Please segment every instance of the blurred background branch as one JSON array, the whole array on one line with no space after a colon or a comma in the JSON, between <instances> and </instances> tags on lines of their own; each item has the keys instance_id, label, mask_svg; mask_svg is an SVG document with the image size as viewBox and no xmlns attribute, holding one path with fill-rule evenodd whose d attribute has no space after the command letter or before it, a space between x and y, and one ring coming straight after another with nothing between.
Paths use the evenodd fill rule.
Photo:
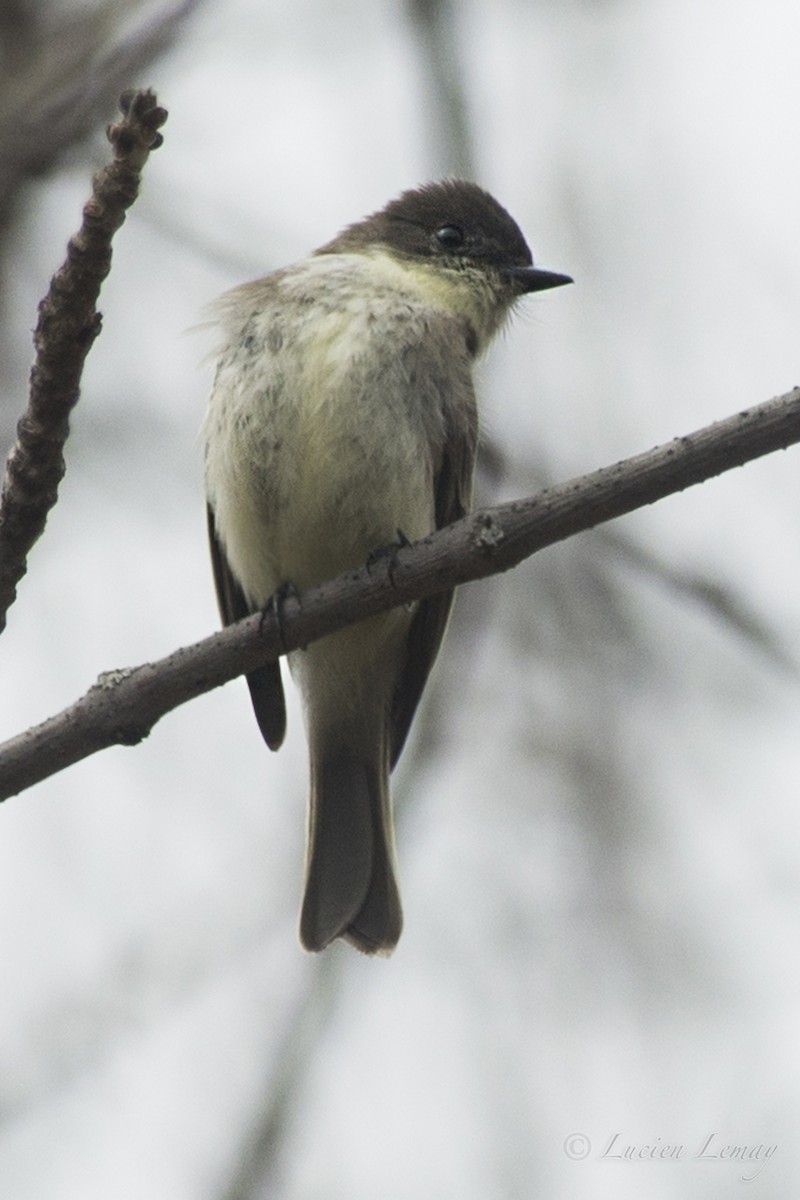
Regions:
<instances>
[{"instance_id":1,"label":"blurred background branch","mask_svg":"<svg viewBox=\"0 0 800 1200\"><path fill-rule=\"evenodd\" d=\"M10 242L9 235L27 186L67 162L79 146L103 128L120 92L135 83L143 72L172 47L189 20L201 6L204 0L183 0L154 9L146 0L133 0L133 4L110 0L74 13L32 0L9 0L0 7L0 246L6 247L0 262L2 272Z\"/></svg>"},{"instance_id":2,"label":"blurred background branch","mask_svg":"<svg viewBox=\"0 0 800 1200\"><path fill-rule=\"evenodd\" d=\"M21 187L31 179L44 175L63 162L77 144L96 133L113 106L115 97L172 45L187 21L203 0L187 0L164 8L121 33L122 16L126 27L148 6L141 0L124 5L115 0L70 15L27 0L9 0L1 15L3 84L0 90L0 160L3 166L0 194L0 219L5 224L10 219Z\"/></svg>"}]
</instances>

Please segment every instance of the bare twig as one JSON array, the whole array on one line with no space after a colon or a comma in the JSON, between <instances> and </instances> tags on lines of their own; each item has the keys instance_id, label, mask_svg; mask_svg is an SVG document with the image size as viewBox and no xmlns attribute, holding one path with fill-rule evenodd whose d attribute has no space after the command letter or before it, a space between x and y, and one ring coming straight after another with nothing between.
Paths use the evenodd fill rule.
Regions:
<instances>
[{"instance_id":1,"label":"bare twig","mask_svg":"<svg viewBox=\"0 0 800 1200\"><path fill-rule=\"evenodd\" d=\"M734 467L800 441L800 388L640 455L521 500L478 511L408 547L399 550L388 571L364 567L306 592L298 601L287 600L281 611L280 630L270 613L254 615L156 663L106 674L71 708L0 746L0 799L13 795L106 746L139 743L167 711L265 662L353 622L391 608L511 568L540 549L708 479Z\"/></svg>"},{"instance_id":2,"label":"bare twig","mask_svg":"<svg viewBox=\"0 0 800 1200\"><path fill-rule=\"evenodd\" d=\"M124 93L120 103L124 118L107 130L115 158L94 177L92 197L84 207L82 228L69 242L66 261L52 279L49 292L39 307L39 320L34 336L36 358L31 372L28 408L17 426L18 439L9 456L0 501L0 630L4 628L7 611L15 598L17 585L27 569L27 554L43 530L65 469L62 451L69 431L69 416L77 400L84 361L102 323L95 306L103 280L111 267L111 241L138 192L140 175L150 150L161 144L162 136L158 131L167 116L150 91Z\"/></svg>"}]
</instances>

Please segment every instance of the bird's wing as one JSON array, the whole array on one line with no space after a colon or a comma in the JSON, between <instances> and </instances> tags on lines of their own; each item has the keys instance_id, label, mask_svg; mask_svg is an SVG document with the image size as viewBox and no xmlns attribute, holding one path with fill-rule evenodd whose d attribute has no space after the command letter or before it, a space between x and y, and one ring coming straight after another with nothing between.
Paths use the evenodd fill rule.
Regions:
<instances>
[{"instance_id":1,"label":"bird's wing","mask_svg":"<svg viewBox=\"0 0 800 1200\"><path fill-rule=\"evenodd\" d=\"M246 676L256 717L263 737L270 749L277 750L283 742L286 729L286 708L280 666L280 662L276 660L256 669ZM211 557L219 609L224 626L229 625L250 614L253 610L231 570L216 531L213 509L207 504L207 517Z\"/></svg>"},{"instance_id":2,"label":"bird's wing","mask_svg":"<svg viewBox=\"0 0 800 1200\"><path fill-rule=\"evenodd\" d=\"M390 742L391 768L395 766L405 743L413 717L443 638L455 594L452 589L421 602L409 630L405 664L393 702L391 719ZM470 506L477 437L477 420L473 406L469 412L459 414L458 420L451 422L439 470L435 479L435 522L437 530L465 516ZM469 395L472 400L471 381Z\"/></svg>"}]
</instances>

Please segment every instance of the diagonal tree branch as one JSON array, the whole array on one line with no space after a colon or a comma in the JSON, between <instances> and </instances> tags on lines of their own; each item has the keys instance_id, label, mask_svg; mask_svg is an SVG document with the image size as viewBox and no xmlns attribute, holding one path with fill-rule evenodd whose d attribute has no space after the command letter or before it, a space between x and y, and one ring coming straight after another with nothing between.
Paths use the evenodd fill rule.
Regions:
<instances>
[{"instance_id":1,"label":"diagonal tree branch","mask_svg":"<svg viewBox=\"0 0 800 1200\"><path fill-rule=\"evenodd\" d=\"M28 408L18 423L18 439L8 458L0 503L0 632L5 627L6 612L16 597L16 587L27 568L27 554L43 531L65 470L62 450L69 432L69 416L78 398L81 374L88 351L100 330L101 316L95 309L101 285L111 266L111 238L124 221L126 212L137 196L141 172L151 150L162 144L159 129L168 116L151 91L125 93L119 102L124 118L107 130L115 158L94 177L92 198L84 206L82 228L69 242L66 261L52 279L49 291L39 307L39 320L34 336L36 358L31 372Z\"/></svg>"},{"instance_id":2,"label":"diagonal tree branch","mask_svg":"<svg viewBox=\"0 0 800 1200\"><path fill-rule=\"evenodd\" d=\"M254 615L155 663L105 674L82 698L62 713L0 745L0 799L7 798L99 750L115 744L132 745L142 740L165 713L253 668L353 622L467 582L507 570L543 548L767 454L800 442L800 387L788 393L647 452L520 500L478 511L412 545L399 549L394 560L376 569L364 566L306 592L299 600L288 599L282 607L280 629L273 614Z\"/></svg>"}]
</instances>

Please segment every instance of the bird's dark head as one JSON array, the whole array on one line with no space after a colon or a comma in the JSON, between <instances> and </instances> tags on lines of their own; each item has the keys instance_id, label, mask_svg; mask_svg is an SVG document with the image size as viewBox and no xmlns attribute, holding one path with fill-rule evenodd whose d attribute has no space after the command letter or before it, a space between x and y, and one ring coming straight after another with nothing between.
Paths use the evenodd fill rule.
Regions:
<instances>
[{"instance_id":1,"label":"bird's dark head","mask_svg":"<svg viewBox=\"0 0 800 1200\"><path fill-rule=\"evenodd\" d=\"M530 250L519 227L507 211L487 192L471 181L448 180L405 191L379 211L350 226L317 253L338 253L363 250L379 244L398 256L426 261L452 269L476 266L495 271L509 280L517 294L547 289L572 282L570 277L534 267Z\"/></svg>"},{"instance_id":2,"label":"bird's dark head","mask_svg":"<svg viewBox=\"0 0 800 1200\"><path fill-rule=\"evenodd\" d=\"M491 195L470 181L448 180L405 191L379 211L346 228L334 240L319 249L317 254L338 254L384 252L408 269L422 284L424 280L448 306L473 320L482 343L495 331L516 299L524 294L572 283L571 277L534 267L531 252L517 223Z\"/></svg>"}]
</instances>

